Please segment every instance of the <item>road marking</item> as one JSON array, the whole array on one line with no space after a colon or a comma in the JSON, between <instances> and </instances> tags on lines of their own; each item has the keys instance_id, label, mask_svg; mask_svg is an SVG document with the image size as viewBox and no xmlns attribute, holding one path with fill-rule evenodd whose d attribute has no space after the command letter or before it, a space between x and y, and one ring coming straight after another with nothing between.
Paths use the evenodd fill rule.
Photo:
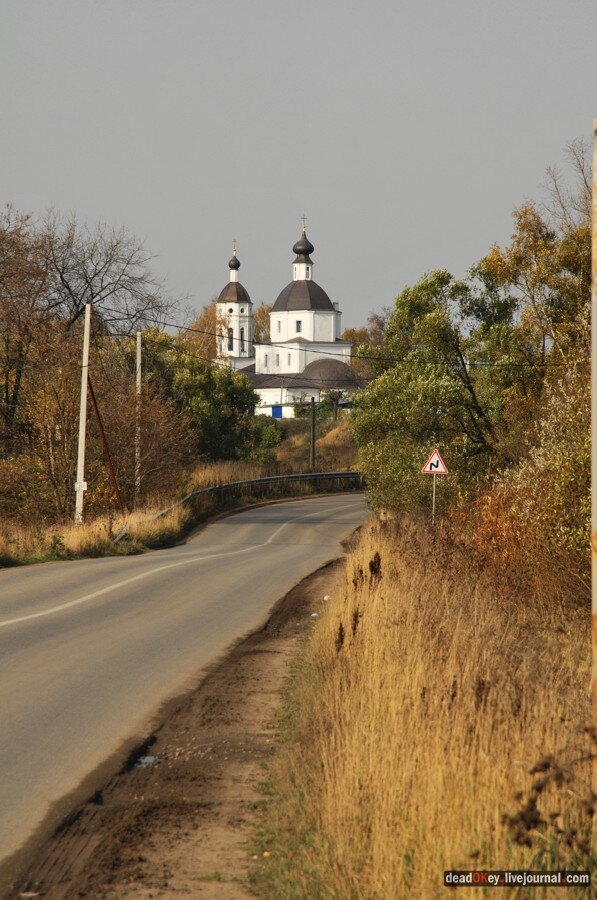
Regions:
<instances>
[{"instance_id":1,"label":"road marking","mask_svg":"<svg viewBox=\"0 0 597 900\"><path fill-rule=\"evenodd\" d=\"M296 517L282 525L263 543L239 550L211 554L156 567L150 570L108 586L99 590L70 601L65 602L46 610L6 620L0 622L0 628L44 617L84 603L155 574L163 571L212 559L222 558L250 552L264 547L272 543L275 538L284 528L293 523L316 515L321 515L321 510ZM325 512L330 513L347 508L347 504L326 509Z\"/></svg>"}]
</instances>

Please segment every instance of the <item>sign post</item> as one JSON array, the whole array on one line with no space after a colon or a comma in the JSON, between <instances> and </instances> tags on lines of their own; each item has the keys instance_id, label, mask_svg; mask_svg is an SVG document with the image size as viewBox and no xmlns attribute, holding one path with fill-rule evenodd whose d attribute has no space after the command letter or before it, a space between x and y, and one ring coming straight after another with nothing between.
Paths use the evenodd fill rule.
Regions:
<instances>
[{"instance_id":1,"label":"sign post","mask_svg":"<svg viewBox=\"0 0 597 900\"><path fill-rule=\"evenodd\" d=\"M432 525L435 525L436 490L436 479L437 475L448 475L448 470L440 455L436 447L432 452L421 470L421 474L433 474L432 512Z\"/></svg>"}]
</instances>

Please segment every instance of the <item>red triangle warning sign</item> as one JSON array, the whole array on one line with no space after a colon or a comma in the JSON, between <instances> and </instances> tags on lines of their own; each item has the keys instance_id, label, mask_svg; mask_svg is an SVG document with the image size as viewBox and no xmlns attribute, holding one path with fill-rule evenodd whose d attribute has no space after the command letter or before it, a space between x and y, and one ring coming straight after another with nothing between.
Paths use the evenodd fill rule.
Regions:
<instances>
[{"instance_id":1,"label":"red triangle warning sign","mask_svg":"<svg viewBox=\"0 0 597 900\"><path fill-rule=\"evenodd\" d=\"M438 450L434 449L421 470L422 474L448 475L448 470L440 455Z\"/></svg>"}]
</instances>

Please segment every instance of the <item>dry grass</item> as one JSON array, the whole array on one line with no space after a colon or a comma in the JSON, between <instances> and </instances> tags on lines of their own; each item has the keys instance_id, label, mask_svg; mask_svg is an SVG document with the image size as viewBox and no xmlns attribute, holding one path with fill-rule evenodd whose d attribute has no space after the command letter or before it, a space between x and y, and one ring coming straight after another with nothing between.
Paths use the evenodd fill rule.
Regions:
<instances>
[{"instance_id":1,"label":"dry grass","mask_svg":"<svg viewBox=\"0 0 597 900\"><path fill-rule=\"evenodd\" d=\"M112 544L113 537L123 525L123 520L119 517L115 519L103 517L82 526L67 525L39 526L22 526L10 521L0 522L0 566L8 566L53 559L68 559L101 556L119 552L118 548ZM132 552L136 548L130 546L121 548L120 552Z\"/></svg>"},{"instance_id":2,"label":"dry grass","mask_svg":"<svg viewBox=\"0 0 597 900\"><path fill-rule=\"evenodd\" d=\"M188 491L197 490L203 488L237 481L263 477L272 473L270 468L260 463L251 461L225 461L221 462L200 465L193 470L188 482Z\"/></svg>"},{"instance_id":3,"label":"dry grass","mask_svg":"<svg viewBox=\"0 0 597 900\"><path fill-rule=\"evenodd\" d=\"M259 500L308 495L317 491L309 484L276 484L246 490L241 488L222 495L210 494L195 498L191 503L173 506L167 514L156 517L164 509L175 503L177 499L164 495L127 516L101 517L81 526L69 525L51 525L25 526L13 521L0 521L0 567L57 559L65 559L142 552L143 549L167 546L182 538L193 527L217 512L232 507L240 507ZM180 494L185 495L194 490L262 477L272 473L270 468L259 463L238 461L208 464L197 467L186 482ZM323 487L328 490L344 489L343 485L332 484ZM114 544L114 538L125 530L126 538Z\"/></svg>"},{"instance_id":4,"label":"dry grass","mask_svg":"<svg viewBox=\"0 0 597 900\"><path fill-rule=\"evenodd\" d=\"M140 509L123 518L119 515L100 517L80 527L68 524L26 526L14 521L0 521L0 567L57 559L68 559L140 552L145 548L164 546L172 543L183 535L192 524L193 511L186 507L176 506L167 515L155 518L159 512L173 503L175 498L165 495L157 497ZM223 462L197 466L184 486L184 493L197 489L244 479L256 478L268 473L261 464L248 462ZM117 544L112 540L126 527L127 539Z\"/></svg>"},{"instance_id":5,"label":"dry grass","mask_svg":"<svg viewBox=\"0 0 597 900\"><path fill-rule=\"evenodd\" d=\"M167 514L156 517L160 510L156 508L146 508L129 516L126 521L127 535L128 540L139 546L151 548L165 546L172 543L184 535L192 523L192 510L187 506L174 506Z\"/></svg>"},{"instance_id":6,"label":"dry grass","mask_svg":"<svg viewBox=\"0 0 597 900\"><path fill-rule=\"evenodd\" d=\"M318 424L318 431L323 429L324 433L316 441L316 471L338 471L358 468L358 456L356 443L351 431L349 417L345 416L330 427ZM309 467L310 449L310 427L308 419L297 419L287 424L288 435L276 449L277 459L284 471L307 471Z\"/></svg>"},{"instance_id":7,"label":"dry grass","mask_svg":"<svg viewBox=\"0 0 597 900\"><path fill-rule=\"evenodd\" d=\"M589 848L589 739L585 729L590 721L588 616L576 609L543 609L503 595L495 577L473 577L453 554L434 561L435 551L416 531L374 524L364 530L359 546L349 557L346 575L323 610L292 680L287 705L293 711L281 726L286 738L271 771L274 800L268 807L262 842L270 854L260 887L263 896L282 898L420 898L444 896L443 871L447 868L587 868Z\"/></svg>"}]
</instances>

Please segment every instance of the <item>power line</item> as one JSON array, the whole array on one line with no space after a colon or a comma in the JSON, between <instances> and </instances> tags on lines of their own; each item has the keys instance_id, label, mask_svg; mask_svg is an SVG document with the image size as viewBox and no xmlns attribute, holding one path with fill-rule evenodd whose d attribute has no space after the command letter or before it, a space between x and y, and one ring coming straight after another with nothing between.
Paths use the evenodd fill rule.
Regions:
<instances>
[{"instance_id":1,"label":"power line","mask_svg":"<svg viewBox=\"0 0 597 900\"><path fill-rule=\"evenodd\" d=\"M472 361L465 361L466 366L481 368L529 368L537 370L542 368L565 367L570 364L566 362L547 361L534 363L524 362L496 362L476 360ZM383 363L395 363L405 365L429 365L453 367L459 367L457 363L446 360L426 360L406 359L401 357L376 355L357 355L355 359ZM216 338L220 337L240 343L241 339L222 335L216 332L157 319L146 317L147 321L162 327L176 328L181 331L197 333L202 335ZM301 348L304 352L338 358L338 354L333 351L327 351L309 348L301 344ZM279 349L287 349L290 342L269 342L262 345ZM103 308L112 311L108 307Z\"/></svg>"},{"instance_id":2,"label":"power line","mask_svg":"<svg viewBox=\"0 0 597 900\"><path fill-rule=\"evenodd\" d=\"M302 384L296 387L308 387L319 388L326 387L321 380L307 376L306 377L301 373L281 373L269 374L266 375L273 380L278 379L281 383L270 385L271 388L280 388L285 386L293 386L289 383L295 378L301 378ZM231 371L241 375L243 374L243 369L237 370L228 366L225 361L210 358L203 356L188 348L177 344L168 344L167 349L182 353L187 353L213 367L220 371ZM162 342L143 333L143 340L163 347ZM128 334L114 335L116 336L130 338ZM282 382L287 382L286 385Z\"/></svg>"}]
</instances>

